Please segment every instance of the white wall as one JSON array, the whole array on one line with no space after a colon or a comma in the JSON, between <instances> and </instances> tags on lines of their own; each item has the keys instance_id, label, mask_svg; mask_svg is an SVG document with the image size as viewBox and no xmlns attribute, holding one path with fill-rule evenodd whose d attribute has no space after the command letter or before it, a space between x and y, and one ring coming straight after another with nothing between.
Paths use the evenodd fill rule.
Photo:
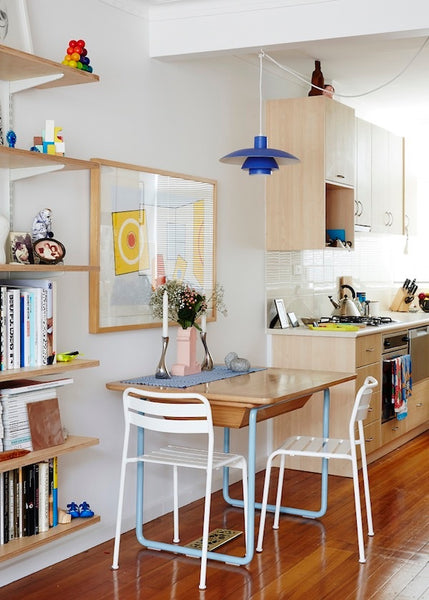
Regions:
<instances>
[{"instance_id":1,"label":"white wall","mask_svg":"<svg viewBox=\"0 0 429 600\"><path fill-rule=\"evenodd\" d=\"M169 63L148 59L146 25L144 20L99 1L74 0L72 6L64 0L31 0L28 4L35 54L60 62L70 39L83 38L96 73L100 75L101 83L40 91L23 92L15 101L15 128L18 148L30 148L33 135L39 135L46 119L54 119L63 129L68 156L86 159L98 157L212 178L218 181L217 269L219 282L224 285L229 314L208 325L208 341L215 360L220 362L231 349L255 364L265 364L264 249L264 182L262 178L251 178L238 168L218 163L219 157L237 148L252 144L258 127L257 67L232 58ZM113 537L122 432L120 395L105 390L105 382L154 372L159 357L160 329L93 335L88 333L88 283L86 274L72 273L59 277L58 311L61 316L58 342L60 351L78 349L85 357L101 359L100 368L75 373L75 384L61 394L61 411L64 424L71 433L99 436L100 446L62 458L60 464L60 505L86 500L103 519L99 525L1 565L0 584L4 584ZM78 241L86 251L88 232L88 174L57 175L18 182L16 189L17 213L14 226L29 229L36 211L48 204L53 210L53 231L69 249ZM170 507L158 499L166 497L165 486L151 479L148 516L153 517ZM132 528L134 495L129 493L125 508L126 528ZM190 486L183 501L201 496L201 490ZM241 431L236 437L238 446L243 447L243 435Z\"/></svg>"}]
</instances>

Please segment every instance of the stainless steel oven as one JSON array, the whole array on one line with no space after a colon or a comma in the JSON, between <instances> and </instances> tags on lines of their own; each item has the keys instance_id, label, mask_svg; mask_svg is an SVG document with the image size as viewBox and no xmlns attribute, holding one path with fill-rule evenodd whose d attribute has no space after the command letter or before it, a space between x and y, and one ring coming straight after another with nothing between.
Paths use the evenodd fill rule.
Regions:
<instances>
[{"instance_id":1,"label":"stainless steel oven","mask_svg":"<svg viewBox=\"0 0 429 600\"><path fill-rule=\"evenodd\" d=\"M382 339L383 343L382 358L383 371L382 394L382 422L386 422L396 417L392 400L392 360L409 353L409 339L407 330L399 331L384 334Z\"/></svg>"}]
</instances>

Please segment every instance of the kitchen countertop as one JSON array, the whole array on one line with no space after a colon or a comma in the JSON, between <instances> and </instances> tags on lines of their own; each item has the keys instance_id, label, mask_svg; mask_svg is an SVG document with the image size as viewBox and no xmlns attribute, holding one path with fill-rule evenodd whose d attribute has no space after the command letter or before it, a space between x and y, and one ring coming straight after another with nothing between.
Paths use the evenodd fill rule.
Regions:
<instances>
[{"instance_id":1,"label":"kitchen countertop","mask_svg":"<svg viewBox=\"0 0 429 600\"><path fill-rule=\"evenodd\" d=\"M327 331L310 329L301 323L299 327L283 329L278 328L272 329L267 329L267 334L278 335L307 336L340 337L352 338L377 333L385 333L397 331L402 329L429 325L429 313L419 311L415 313L395 312L385 311L380 316L389 316L394 322L377 326L367 326L359 327L359 331L350 331L328 330Z\"/></svg>"}]
</instances>

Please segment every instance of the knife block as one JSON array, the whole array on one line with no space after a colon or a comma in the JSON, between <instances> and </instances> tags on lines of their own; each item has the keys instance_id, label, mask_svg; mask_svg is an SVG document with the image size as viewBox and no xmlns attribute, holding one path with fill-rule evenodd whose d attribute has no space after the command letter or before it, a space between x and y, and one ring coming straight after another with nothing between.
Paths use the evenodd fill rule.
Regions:
<instances>
[{"instance_id":1,"label":"knife block","mask_svg":"<svg viewBox=\"0 0 429 600\"><path fill-rule=\"evenodd\" d=\"M412 303L405 303L405 298L410 295L404 288L399 288L390 306L390 310L396 312L408 312L410 307Z\"/></svg>"}]
</instances>

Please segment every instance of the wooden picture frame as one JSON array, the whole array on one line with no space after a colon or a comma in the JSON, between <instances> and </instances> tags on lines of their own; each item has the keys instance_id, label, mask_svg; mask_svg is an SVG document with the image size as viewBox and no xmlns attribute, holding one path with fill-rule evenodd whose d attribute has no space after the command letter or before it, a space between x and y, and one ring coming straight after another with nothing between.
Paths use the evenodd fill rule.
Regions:
<instances>
[{"instance_id":1,"label":"wooden picture frame","mask_svg":"<svg viewBox=\"0 0 429 600\"><path fill-rule=\"evenodd\" d=\"M155 327L161 326L161 321L153 318L149 302L153 290L167 280L178 279L202 291L209 299L216 284L215 259L216 207L217 181L140 166L95 158L99 168L91 170L91 210L90 263L100 268L90 272L89 305L89 332L96 333ZM207 321L215 318L215 308L209 306Z\"/></svg>"},{"instance_id":2,"label":"wooden picture frame","mask_svg":"<svg viewBox=\"0 0 429 600\"><path fill-rule=\"evenodd\" d=\"M0 44L30 53L33 53L33 47L26 0L0 0Z\"/></svg>"}]
</instances>

